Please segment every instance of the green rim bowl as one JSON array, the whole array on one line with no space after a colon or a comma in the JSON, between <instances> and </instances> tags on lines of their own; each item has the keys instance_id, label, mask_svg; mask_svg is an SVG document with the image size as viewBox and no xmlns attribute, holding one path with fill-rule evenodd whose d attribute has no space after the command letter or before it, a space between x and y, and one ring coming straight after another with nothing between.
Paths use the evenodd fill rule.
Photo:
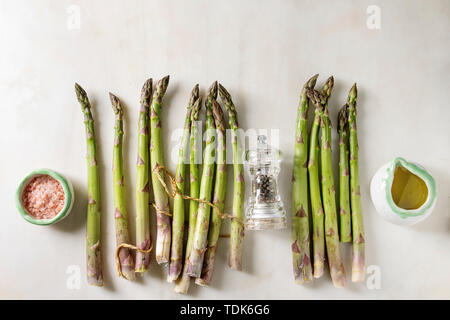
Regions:
<instances>
[{"instance_id":1,"label":"green rim bowl","mask_svg":"<svg viewBox=\"0 0 450 320\"><path fill-rule=\"evenodd\" d=\"M32 172L23 179L19 185L16 192L16 206L19 212L24 219L29 222L33 224L42 226L49 225L56 223L68 216L72 208L74 201L74 192L72 184L65 177L58 173L49 169L39 169ZM25 187L29 182L33 178L40 175L48 175L60 182L63 188L65 196L65 201L63 209L52 219L36 219L31 216L26 210L23 205L22 200L22 194Z\"/></svg>"}]
</instances>

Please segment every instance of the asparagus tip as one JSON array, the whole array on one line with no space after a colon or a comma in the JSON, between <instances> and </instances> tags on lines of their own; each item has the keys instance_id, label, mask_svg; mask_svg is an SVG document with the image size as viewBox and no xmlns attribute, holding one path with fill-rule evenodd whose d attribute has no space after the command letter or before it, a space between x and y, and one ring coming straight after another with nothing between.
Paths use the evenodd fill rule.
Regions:
<instances>
[{"instance_id":1,"label":"asparagus tip","mask_svg":"<svg viewBox=\"0 0 450 320\"><path fill-rule=\"evenodd\" d=\"M338 132L344 129L347 124L348 114L348 105L346 104L344 104L338 113L338 123L337 130Z\"/></svg>"},{"instance_id":2,"label":"asparagus tip","mask_svg":"<svg viewBox=\"0 0 450 320\"><path fill-rule=\"evenodd\" d=\"M329 98L330 95L334 85L334 77L332 76L330 76L327 80L324 86L323 87L322 91L323 95L327 98Z\"/></svg>"},{"instance_id":3,"label":"asparagus tip","mask_svg":"<svg viewBox=\"0 0 450 320\"><path fill-rule=\"evenodd\" d=\"M167 86L169 82L170 78L170 75L167 75L160 80Z\"/></svg>"},{"instance_id":4,"label":"asparagus tip","mask_svg":"<svg viewBox=\"0 0 450 320\"><path fill-rule=\"evenodd\" d=\"M192 90L189 103L190 106L193 106L198 99L199 97L199 84L196 84Z\"/></svg>"},{"instance_id":5,"label":"asparagus tip","mask_svg":"<svg viewBox=\"0 0 450 320\"><path fill-rule=\"evenodd\" d=\"M109 92L109 97L112 104L117 104L118 100L117 95L116 97L113 93Z\"/></svg>"},{"instance_id":6,"label":"asparagus tip","mask_svg":"<svg viewBox=\"0 0 450 320\"><path fill-rule=\"evenodd\" d=\"M153 81L152 78L150 78L146 80L143 86L142 90L143 92L146 91L151 91L152 89L152 85Z\"/></svg>"},{"instance_id":7,"label":"asparagus tip","mask_svg":"<svg viewBox=\"0 0 450 320\"><path fill-rule=\"evenodd\" d=\"M356 100L357 96L357 85L355 82L349 92L349 94L348 101L351 102L355 100Z\"/></svg>"},{"instance_id":8,"label":"asparagus tip","mask_svg":"<svg viewBox=\"0 0 450 320\"><path fill-rule=\"evenodd\" d=\"M210 97L214 99L218 98L217 97L218 89L218 82L216 81L214 81L208 90L208 97Z\"/></svg>"},{"instance_id":9,"label":"asparagus tip","mask_svg":"<svg viewBox=\"0 0 450 320\"><path fill-rule=\"evenodd\" d=\"M316 74L308 80L305 86L310 88L314 88L319 75L320 74Z\"/></svg>"},{"instance_id":10,"label":"asparagus tip","mask_svg":"<svg viewBox=\"0 0 450 320\"><path fill-rule=\"evenodd\" d=\"M228 92L223 85L219 84L219 92L220 96L224 103L228 104L230 103L231 105L231 96Z\"/></svg>"},{"instance_id":11,"label":"asparagus tip","mask_svg":"<svg viewBox=\"0 0 450 320\"><path fill-rule=\"evenodd\" d=\"M150 78L146 80L142 88L141 93L141 104L150 104L150 102L152 91L152 86L153 86L152 82L152 78Z\"/></svg>"},{"instance_id":12,"label":"asparagus tip","mask_svg":"<svg viewBox=\"0 0 450 320\"><path fill-rule=\"evenodd\" d=\"M77 98L80 103L84 101L87 96L87 95L84 89L77 83L75 83L75 90Z\"/></svg>"},{"instance_id":13,"label":"asparagus tip","mask_svg":"<svg viewBox=\"0 0 450 320\"><path fill-rule=\"evenodd\" d=\"M110 99L113 109L116 114L120 113L122 110L120 103L120 101L118 97L113 94L114 93L109 92L109 95Z\"/></svg>"},{"instance_id":14,"label":"asparagus tip","mask_svg":"<svg viewBox=\"0 0 450 320\"><path fill-rule=\"evenodd\" d=\"M326 81L331 83L331 88L334 84L334 76L332 75L327 79L328 80Z\"/></svg>"},{"instance_id":15,"label":"asparagus tip","mask_svg":"<svg viewBox=\"0 0 450 320\"><path fill-rule=\"evenodd\" d=\"M158 93L162 96L164 95L169 83L170 78L169 74L158 81L157 85L157 89Z\"/></svg>"}]
</instances>

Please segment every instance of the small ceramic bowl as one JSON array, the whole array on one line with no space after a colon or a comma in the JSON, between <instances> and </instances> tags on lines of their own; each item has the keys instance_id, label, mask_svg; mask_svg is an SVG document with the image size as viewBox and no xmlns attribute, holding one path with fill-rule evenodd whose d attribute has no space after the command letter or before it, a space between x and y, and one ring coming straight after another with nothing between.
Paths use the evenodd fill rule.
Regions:
<instances>
[{"instance_id":1,"label":"small ceramic bowl","mask_svg":"<svg viewBox=\"0 0 450 320\"><path fill-rule=\"evenodd\" d=\"M73 205L74 201L74 192L73 187L69 180L68 180L60 174L51 170L47 169L40 169L32 172L23 179L19 185L16 192L16 206L19 212L24 219L29 222L36 225L50 225L58 222L62 220L69 215ZM65 196L65 202L62 210L54 217L50 219L37 219L30 215L25 208L23 204L22 199L23 192L28 183L35 177L42 175L46 175L50 176L56 180L60 183L63 189Z\"/></svg>"},{"instance_id":2,"label":"small ceramic bowl","mask_svg":"<svg viewBox=\"0 0 450 320\"><path fill-rule=\"evenodd\" d=\"M420 222L427 218L433 211L437 198L437 193L435 181L431 175L421 166L417 164L409 162L399 157L381 167L372 178L370 190L372 201L377 211L383 218L392 223L403 226L409 226ZM428 190L427 197L425 201L419 208L406 210L396 205L393 199L391 191L394 177L394 173L397 166L401 166L423 180Z\"/></svg>"}]
</instances>

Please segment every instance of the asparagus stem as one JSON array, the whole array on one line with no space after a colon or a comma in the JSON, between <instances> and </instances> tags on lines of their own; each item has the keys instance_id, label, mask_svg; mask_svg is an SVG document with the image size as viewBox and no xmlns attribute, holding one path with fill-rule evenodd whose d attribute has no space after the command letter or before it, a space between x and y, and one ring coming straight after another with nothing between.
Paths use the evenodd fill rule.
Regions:
<instances>
[{"instance_id":1,"label":"asparagus stem","mask_svg":"<svg viewBox=\"0 0 450 320\"><path fill-rule=\"evenodd\" d=\"M313 247L314 269L314 278L320 278L324 272L325 250L324 227L324 216L320 186L319 173L319 149L318 138L320 121L323 110L317 91L310 88L306 88L306 92L309 98L315 107L315 112L314 119L310 135L309 157L308 164L308 170L310 186L310 196L312 212L313 232Z\"/></svg>"},{"instance_id":2,"label":"asparagus stem","mask_svg":"<svg viewBox=\"0 0 450 320\"><path fill-rule=\"evenodd\" d=\"M149 144L149 111L152 93L152 79L148 79L143 86L141 93L138 130L138 151L136 169L137 167L136 182L136 242L138 247L143 250L148 250L151 246L150 223L150 208L149 201L150 179L149 167L150 163ZM150 262L150 253L144 253L137 251L136 256L135 272L143 273L147 270Z\"/></svg>"},{"instance_id":3,"label":"asparagus stem","mask_svg":"<svg viewBox=\"0 0 450 320\"><path fill-rule=\"evenodd\" d=\"M217 96L217 82L214 82L210 89L205 103L206 113L206 141L200 189L200 194L199 198L206 201L210 201L211 197L215 166L215 153L216 149L215 132L215 127L212 108ZM208 233L211 207L203 203L200 203L198 212L192 249L189 256L189 261L187 270L187 274L193 277L200 277L207 244L207 237Z\"/></svg>"},{"instance_id":4,"label":"asparagus stem","mask_svg":"<svg viewBox=\"0 0 450 320\"><path fill-rule=\"evenodd\" d=\"M350 131L349 141L350 153L350 178L351 200L352 224L353 239L352 254L352 282L360 282L365 280L365 238L363 222L359 177L358 145L356 119L356 110L357 88L355 83L349 92L348 103L348 119Z\"/></svg>"},{"instance_id":5,"label":"asparagus stem","mask_svg":"<svg viewBox=\"0 0 450 320\"><path fill-rule=\"evenodd\" d=\"M242 160L242 155L237 132L239 128L236 110L230 95L226 89L221 85L219 85L219 90L220 96L227 109L229 117L229 123L232 134L233 157L234 179L233 204L233 216L240 220L240 222L233 219L231 223L229 261L228 261L230 268L238 270L242 270L242 258L243 248L244 228L241 222L244 220L244 199L245 191L244 170Z\"/></svg>"},{"instance_id":6,"label":"asparagus stem","mask_svg":"<svg viewBox=\"0 0 450 320\"><path fill-rule=\"evenodd\" d=\"M322 91L323 100L322 98L323 111L321 118L321 164L322 186L322 191L325 215L325 238L330 271L332 280L335 287L341 288L346 286L346 278L342 259L340 249L337 221L335 188L334 183L332 163L331 140L331 126L327 104L328 99L331 93L333 86L333 77L329 77Z\"/></svg>"},{"instance_id":7,"label":"asparagus stem","mask_svg":"<svg viewBox=\"0 0 450 320\"><path fill-rule=\"evenodd\" d=\"M201 124L198 120L199 113L202 103L201 96L194 106L191 113L191 123L190 146L191 150L190 155L190 196L193 198L198 198L200 193L199 174L200 152L198 151L202 149L197 145L202 142L198 137L199 132L201 132ZM187 273L187 267L189 264L189 257L193 244L198 211L199 203L196 201L189 201L189 222L188 239L185 252L185 261L182 274L177 281L174 290L177 293L187 294L190 284L190 277Z\"/></svg>"},{"instance_id":8,"label":"asparagus stem","mask_svg":"<svg viewBox=\"0 0 450 320\"><path fill-rule=\"evenodd\" d=\"M168 196L158 178L157 173L153 170L158 166L156 165L164 166L162 137L161 126L161 116L162 100L167 88L169 81L169 76L167 76L158 81L153 96L150 113L150 133L151 131L150 141L151 173L155 204L158 209L164 212L170 212ZM171 221L170 217L161 212L157 212L157 230L156 253L156 260L158 264L166 264L169 262L171 242ZM164 173L161 173L162 178L165 179Z\"/></svg>"},{"instance_id":9,"label":"asparagus stem","mask_svg":"<svg viewBox=\"0 0 450 320\"><path fill-rule=\"evenodd\" d=\"M220 212L223 212L225 204L227 178L226 157L226 125L223 112L221 106L214 100L213 107L213 115L215 122L217 137L217 165L213 199L213 203L219 208ZM214 266L215 257L222 223L222 218L217 210L213 210L212 214L210 227L208 237L208 244L204 259L201 277L196 279L195 283L204 286L209 286L211 282Z\"/></svg>"},{"instance_id":10,"label":"asparagus stem","mask_svg":"<svg viewBox=\"0 0 450 320\"><path fill-rule=\"evenodd\" d=\"M94 126L94 121L91 112L91 106L86 93L81 86L75 83L75 89L77 98L81 106L84 117L86 135L87 157L86 155L88 176L88 195L87 218L87 233L86 242L87 264L87 281L89 285L103 286L102 266L101 257L101 227L100 222L101 216L100 207L100 195L99 176L96 152L96 146Z\"/></svg>"},{"instance_id":11,"label":"asparagus stem","mask_svg":"<svg viewBox=\"0 0 450 320\"><path fill-rule=\"evenodd\" d=\"M128 213L126 205L126 197L124 185L123 160L122 152L123 136L124 132L123 127L123 109L119 99L111 93L109 94L115 116L115 130L113 152L113 181L114 203L114 210L116 237L116 244L117 246L123 243L130 244L130 239L128 227ZM124 277L129 280L135 280L134 265L134 260L129 248L122 247L119 252L119 258L120 268Z\"/></svg>"},{"instance_id":12,"label":"asparagus stem","mask_svg":"<svg viewBox=\"0 0 450 320\"><path fill-rule=\"evenodd\" d=\"M293 262L293 269L295 282L299 284L312 281L312 271L310 255L309 213L308 200L308 128L307 115L309 104L309 100L306 94L306 88L314 88L318 75L314 75L304 86L300 96L300 101L297 113L295 147L294 154L292 184L292 215L291 246Z\"/></svg>"},{"instance_id":13,"label":"asparagus stem","mask_svg":"<svg viewBox=\"0 0 450 320\"><path fill-rule=\"evenodd\" d=\"M172 224L172 242L170 262L167 281L171 282L175 281L178 277L182 269L183 249L184 223L185 218L184 215L185 208L184 204L184 200L181 196L177 194L174 199L173 217ZM185 159L188 147L191 123L191 111L195 104L199 104L199 86L197 84L192 91L187 108L187 112L185 120L184 129L179 150L176 172L176 179L177 187L183 195L185 191L185 176L186 170Z\"/></svg>"},{"instance_id":14,"label":"asparagus stem","mask_svg":"<svg viewBox=\"0 0 450 320\"><path fill-rule=\"evenodd\" d=\"M338 115L339 152L340 157L339 164L339 183L340 215L339 213L340 221L340 238L341 242L352 242L351 217L350 205L349 182L349 168L348 131L348 119L347 110L348 106L344 105L341 109Z\"/></svg>"}]
</instances>

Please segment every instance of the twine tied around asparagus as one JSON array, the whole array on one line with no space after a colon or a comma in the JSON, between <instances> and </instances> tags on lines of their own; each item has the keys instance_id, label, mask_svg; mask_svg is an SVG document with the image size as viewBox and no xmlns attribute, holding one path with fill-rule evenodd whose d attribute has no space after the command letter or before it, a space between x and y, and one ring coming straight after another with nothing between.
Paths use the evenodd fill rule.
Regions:
<instances>
[{"instance_id":1,"label":"twine tied around asparagus","mask_svg":"<svg viewBox=\"0 0 450 320\"><path fill-rule=\"evenodd\" d=\"M191 197L183 194L178 188L176 180L169 170L165 167L161 165L156 164L153 170L168 196L173 199L178 195L185 200L189 200L198 202L209 206L215 210L215 211L221 219L229 219L234 220L240 224L245 229L244 222L240 219L230 214L222 212L217 205L209 201L198 198ZM115 258L117 270L119 277L125 277L122 272L120 263L119 254L121 248L127 248L138 251L142 253L146 254L151 252L153 248L153 243L151 240L149 249L142 249L133 245L125 243L119 244L116 249ZM160 213L170 217L173 215L169 212L161 209L157 207L156 203L153 202L152 205L155 209L156 213ZM169 179L171 186L171 191L169 188L163 177L161 172L165 173ZM227 238L230 236L228 235L222 236Z\"/></svg>"},{"instance_id":2,"label":"twine tied around asparagus","mask_svg":"<svg viewBox=\"0 0 450 320\"><path fill-rule=\"evenodd\" d=\"M185 195L181 193L177 185L177 183L174 177L167 168L161 165L157 164L153 170L168 196L173 199L177 195L181 197L186 200L190 200L198 202L209 206L214 209L221 219L228 219L235 220L244 227L244 223L238 218L232 215L222 212L217 205L209 201L196 198ZM168 187L161 174L161 171L165 173L168 177L170 181L172 192ZM170 212L164 211L157 208L155 204L153 204L157 212L162 213L169 216L172 216Z\"/></svg>"},{"instance_id":3,"label":"twine tied around asparagus","mask_svg":"<svg viewBox=\"0 0 450 320\"><path fill-rule=\"evenodd\" d=\"M120 261L119 255L121 247L122 248L127 248L138 251L144 254L147 254L151 252L153 248L153 242L150 237L150 247L147 249L142 249L133 245L125 243L122 243L117 246L115 254L115 259L118 276L127 279L127 278L122 272L122 267Z\"/></svg>"}]
</instances>

